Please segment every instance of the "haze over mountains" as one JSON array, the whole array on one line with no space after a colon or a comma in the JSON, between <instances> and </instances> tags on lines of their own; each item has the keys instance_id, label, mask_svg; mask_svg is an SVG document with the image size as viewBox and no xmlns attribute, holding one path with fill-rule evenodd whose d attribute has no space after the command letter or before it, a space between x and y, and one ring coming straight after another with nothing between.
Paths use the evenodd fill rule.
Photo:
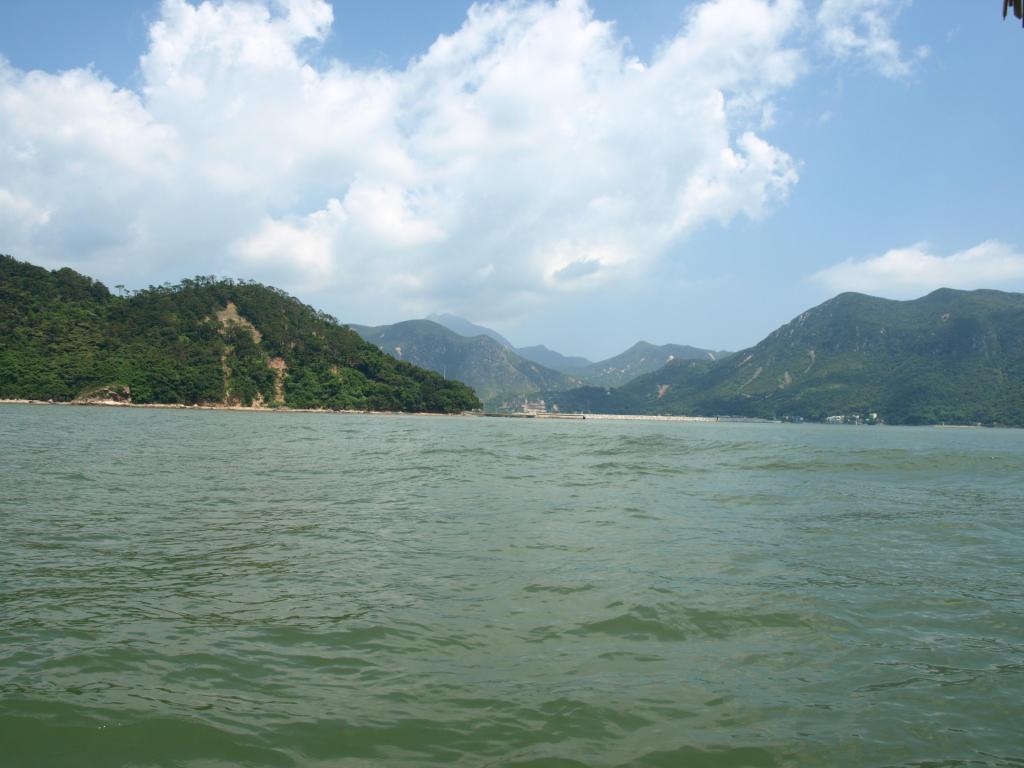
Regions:
<instances>
[{"instance_id":1,"label":"haze over mountains","mask_svg":"<svg viewBox=\"0 0 1024 768\"><path fill-rule=\"evenodd\" d=\"M671 344L657 346L642 341L615 357L595 363L583 357L565 356L542 345L516 348L498 332L452 314L433 314L424 320L411 320L389 325L372 327L350 324L350 328L392 356L458 379L472 387L485 402L494 405L502 401L559 388L569 388L586 384L610 387L619 386L639 376L659 369L674 359L713 360L729 354L687 346Z\"/></svg>"},{"instance_id":2,"label":"haze over mountains","mask_svg":"<svg viewBox=\"0 0 1024 768\"><path fill-rule=\"evenodd\" d=\"M639 376L655 371L674 361L685 360L712 361L726 357L731 353L722 351L717 352L685 345L672 344L654 345L641 340L624 352L607 360L592 364L579 372L578 376L594 386L616 387L623 385Z\"/></svg>"},{"instance_id":3,"label":"haze over mountains","mask_svg":"<svg viewBox=\"0 0 1024 768\"><path fill-rule=\"evenodd\" d=\"M482 333L467 337L429 319L405 321L391 325L372 327L349 324L349 328L391 356L468 384L485 403L496 405L507 399L549 390L570 388L582 385L584 381L535 363L517 354L510 346Z\"/></svg>"},{"instance_id":4,"label":"haze over mountains","mask_svg":"<svg viewBox=\"0 0 1024 768\"><path fill-rule=\"evenodd\" d=\"M448 313L435 313L430 315L426 319L442 326L462 336L471 337L482 335L489 337L507 349L515 349L514 345L498 332L485 326L476 324L464 318Z\"/></svg>"},{"instance_id":5,"label":"haze over mountains","mask_svg":"<svg viewBox=\"0 0 1024 768\"><path fill-rule=\"evenodd\" d=\"M585 357L575 356L566 356L543 345L534 345L532 346L522 347L517 350L519 354L533 361L554 369L567 373L574 373L594 364Z\"/></svg>"}]
</instances>

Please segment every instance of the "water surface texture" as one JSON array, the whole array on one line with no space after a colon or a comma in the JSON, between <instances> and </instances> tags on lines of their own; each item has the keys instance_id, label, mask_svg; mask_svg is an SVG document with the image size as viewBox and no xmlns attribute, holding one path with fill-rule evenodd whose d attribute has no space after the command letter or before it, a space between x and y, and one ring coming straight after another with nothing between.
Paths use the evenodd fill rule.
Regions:
<instances>
[{"instance_id":1,"label":"water surface texture","mask_svg":"<svg viewBox=\"0 0 1024 768\"><path fill-rule=\"evenodd\" d=\"M893 766L1024 766L1024 432L1006 430L531 420L175 411L10 405L0 408L0 762L5 766Z\"/></svg>"}]
</instances>

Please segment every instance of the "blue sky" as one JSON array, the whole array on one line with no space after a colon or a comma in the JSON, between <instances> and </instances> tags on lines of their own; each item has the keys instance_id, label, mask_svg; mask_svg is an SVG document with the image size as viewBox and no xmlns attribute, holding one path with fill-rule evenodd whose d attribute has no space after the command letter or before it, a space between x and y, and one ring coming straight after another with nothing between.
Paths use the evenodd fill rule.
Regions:
<instances>
[{"instance_id":1,"label":"blue sky","mask_svg":"<svg viewBox=\"0 0 1024 768\"><path fill-rule=\"evenodd\" d=\"M907 299L944 285L1024 290L1024 217L1021 213L1020 127L1024 116L1017 75L1024 67L1024 29L1000 16L1001 4L886 0L736 0L620 2L502 3L475 7L449 0L226 2L7 2L0 9L0 251L47 266L69 265L112 284L139 287L201 273L248 277L275 284L346 321L377 324L449 310L494 327L519 345L543 343L567 354L604 358L641 339L734 349L749 345L803 310L845 289Z\"/></svg>"}]
</instances>

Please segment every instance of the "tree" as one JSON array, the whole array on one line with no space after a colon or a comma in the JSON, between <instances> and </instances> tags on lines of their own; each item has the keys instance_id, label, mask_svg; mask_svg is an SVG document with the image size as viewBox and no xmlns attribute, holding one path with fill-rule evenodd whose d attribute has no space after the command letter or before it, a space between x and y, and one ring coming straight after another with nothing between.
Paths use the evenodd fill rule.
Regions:
<instances>
[{"instance_id":1,"label":"tree","mask_svg":"<svg viewBox=\"0 0 1024 768\"><path fill-rule=\"evenodd\" d=\"M1003 0L1003 17L1006 18L1011 7L1012 7L1015 17L1022 20L1024 24L1024 0Z\"/></svg>"}]
</instances>

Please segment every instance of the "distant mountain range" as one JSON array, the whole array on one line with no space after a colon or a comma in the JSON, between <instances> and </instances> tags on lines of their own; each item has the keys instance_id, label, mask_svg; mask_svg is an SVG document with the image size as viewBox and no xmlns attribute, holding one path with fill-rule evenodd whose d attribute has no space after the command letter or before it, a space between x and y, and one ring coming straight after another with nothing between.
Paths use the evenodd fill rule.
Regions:
<instances>
[{"instance_id":1,"label":"distant mountain range","mask_svg":"<svg viewBox=\"0 0 1024 768\"><path fill-rule=\"evenodd\" d=\"M526 359L515 352L510 345L503 344L490 334L463 335L432 320L410 320L390 325L373 327L350 324L349 328L391 356L442 374L447 378L459 380L470 386L487 405L494 407L506 399L530 395L541 391L579 386L583 381ZM473 330L465 320L467 330Z\"/></svg>"},{"instance_id":2,"label":"distant mountain range","mask_svg":"<svg viewBox=\"0 0 1024 768\"><path fill-rule=\"evenodd\" d=\"M941 289L914 301L895 301L846 292L800 315L752 347L719 361L675 360L656 372L638 378L617 389L587 387L546 396L564 411L749 416L753 417L820 420L833 416L878 414L878 418L892 424L976 423L1024 426L1024 295L991 290L963 291Z\"/></svg>"},{"instance_id":3,"label":"distant mountain range","mask_svg":"<svg viewBox=\"0 0 1024 768\"><path fill-rule=\"evenodd\" d=\"M594 364L585 357L571 356L566 356L543 345L535 345L518 348L517 353L528 359L564 373L574 374Z\"/></svg>"},{"instance_id":4,"label":"distant mountain range","mask_svg":"<svg viewBox=\"0 0 1024 768\"><path fill-rule=\"evenodd\" d=\"M508 349L514 349L513 345L497 331L474 323L464 318L451 314L430 314L426 319L443 326L462 336L471 337L482 335L489 337Z\"/></svg>"},{"instance_id":5,"label":"distant mountain range","mask_svg":"<svg viewBox=\"0 0 1024 768\"><path fill-rule=\"evenodd\" d=\"M675 359L715 360L729 354L674 344L656 346L642 341L615 357L595 363L583 357L567 357L542 345L516 348L498 332L452 314L432 314L425 320L412 320L389 325L373 327L350 324L350 328L392 356L460 380L472 387L480 398L490 405L496 405L502 400L530 395L557 387L568 387L586 384L610 387L619 386L639 376L656 370Z\"/></svg>"},{"instance_id":6,"label":"distant mountain range","mask_svg":"<svg viewBox=\"0 0 1024 768\"><path fill-rule=\"evenodd\" d=\"M677 345L655 346L641 342L620 355L599 363L565 357L545 347L515 351L498 333L461 321L468 337L430 320L414 320L389 326L349 328L276 289L251 282L197 278L117 296L100 283L67 268L51 271L0 255L0 398L238 405L277 407L455 412L540 396L563 411L647 414L716 415L816 421L844 417L904 424L985 424L1024 427L1024 293L941 289L913 301L894 301L846 292L799 315L751 348L729 355ZM526 358L523 351L575 369L568 373Z\"/></svg>"},{"instance_id":7,"label":"distant mountain range","mask_svg":"<svg viewBox=\"0 0 1024 768\"><path fill-rule=\"evenodd\" d=\"M606 360L592 364L575 372L576 376L591 385L609 387L619 387L640 376L658 370L673 361L685 360L713 361L729 356L728 352L714 351L676 344L654 345L644 341L640 341L621 354Z\"/></svg>"}]
</instances>

